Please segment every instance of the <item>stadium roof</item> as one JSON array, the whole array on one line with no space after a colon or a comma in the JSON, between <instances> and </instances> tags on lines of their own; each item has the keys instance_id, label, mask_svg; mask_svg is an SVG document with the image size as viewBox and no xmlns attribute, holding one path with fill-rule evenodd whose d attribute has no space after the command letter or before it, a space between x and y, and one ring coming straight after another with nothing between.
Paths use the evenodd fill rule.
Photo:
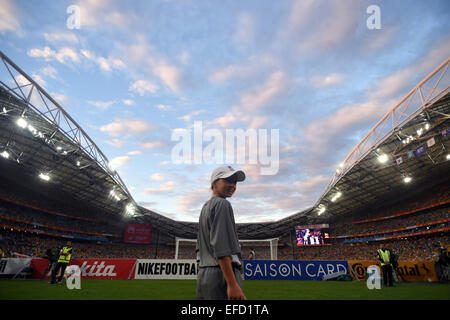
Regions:
<instances>
[{"instance_id":1,"label":"stadium roof","mask_svg":"<svg viewBox=\"0 0 450 320\"><path fill-rule=\"evenodd\" d=\"M448 136L450 106L448 58L403 98L397 105L392 108L354 149L340 166L314 207L274 222L236 224L240 239L268 239L287 234L297 225L328 221L339 216L356 212L395 200L413 193L412 188L417 191L447 182L450 165L447 156L450 152L450 140ZM123 214L127 207L134 206L137 222L148 223L167 235L192 239L197 237L198 223L176 221L137 205L117 173L110 166L107 158L83 130L54 99L0 51L1 64L0 69L0 158L16 162L24 174L36 177L41 173L50 178L51 183L96 209L115 214ZM413 180L405 184L407 176ZM9 173L1 171L0 176ZM380 156L385 160L382 164Z\"/></svg>"},{"instance_id":2,"label":"stadium roof","mask_svg":"<svg viewBox=\"0 0 450 320\"><path fill-rule=\"evenodd\" d=\"M45 180L69 194L74 198L102 211L117 214L137 207L130 193L116 171L110 168L108 159L85 132L55 100L30 77L0 51L0 160L16 162L22 173ZM3 169L1 175L9 175Z\"/></svg>"},{"instance_id":3,"label":"stadium roof","mask_svg":"<svg viewBox=\"0 0 450 320\"><path fill-rule=\"evenodd\" d=\"M450 169L450 140L449 136L450 124L450 95L449 91L450 75L448 71L450 59L447 59L415 87L396 105L387 113L352 151L337 170L322 196L318 200L313 211L316 217L322 213L316 222L325 220L349 213L356 213L387 201L397 199L401 196L411 194L418 190L432 187L448 181Z\"/></svg>"}]
</instances>

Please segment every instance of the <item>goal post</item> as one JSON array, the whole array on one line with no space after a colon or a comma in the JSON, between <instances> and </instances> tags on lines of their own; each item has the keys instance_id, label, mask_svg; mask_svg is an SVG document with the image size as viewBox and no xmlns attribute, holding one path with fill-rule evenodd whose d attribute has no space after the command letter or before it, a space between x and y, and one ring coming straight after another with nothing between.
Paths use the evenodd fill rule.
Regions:
<instances>
[{"instance_id":1,"label":"goal post","mask_svg":"<svg viewBox=\"0 0 450 320\"><path fill-rule=\"evenodd\" d=\"M241 246L241 250L244 254L243 249L249 249L253 247L257 248L256 256L257 258L261 256L265 257L271 260L277 260L278 254L278 242L280 238L273 238L269 239L258 239L256 240L252 239L248 239L238 240ZM189 258L195 258L195 248L197 240L193 239L180 238L176 237L175 246L175 259L179 259L180 255L180 245L184 244L189 247L189 257L182 257L182 259ZM242 259L245 259L244 255Z\"/></svg>"}]
</instances>

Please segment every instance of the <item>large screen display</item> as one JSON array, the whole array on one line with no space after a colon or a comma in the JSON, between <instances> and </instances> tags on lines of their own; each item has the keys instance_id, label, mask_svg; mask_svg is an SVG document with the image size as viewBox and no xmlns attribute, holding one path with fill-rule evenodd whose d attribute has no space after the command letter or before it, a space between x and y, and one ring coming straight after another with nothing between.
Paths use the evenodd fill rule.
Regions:
<instances>
[{"instance_id":1,"label":"large screen display","mask_svg":"<svg viewBox=\"0 0 450 320\"><path fill-rule=\"evenodd\" d=\"M133 224L128 224L126 227L124 234L124 242L127 243L148 244L150 243L151 237L151 231L152 227L151 225Z\"/></svg>"},{"instance_id":2,"label":"large screen display","mask_svg":"<svg viewBox=\"0 0 450 320\"><path fill-rule=\"evenodd\" d=\"M329 237L328 228L319 228L316 226L311 226L312 228L307 226L303 227L296 227L296 238L297 246L316 245L324 245L328 243Z\"/></svg>"}]
</instances>

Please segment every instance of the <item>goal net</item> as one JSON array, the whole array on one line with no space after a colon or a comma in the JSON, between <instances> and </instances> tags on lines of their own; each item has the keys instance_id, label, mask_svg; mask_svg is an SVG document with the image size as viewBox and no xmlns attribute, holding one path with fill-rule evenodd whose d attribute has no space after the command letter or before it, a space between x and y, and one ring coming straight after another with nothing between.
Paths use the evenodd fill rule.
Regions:
<instances>
[{"instance_id":1,"label":"goal net","mask_svg":"<svg viewBox=\"0 0 450 320\"><path fill-rule=\"evenodd\" d=\"M277 260L278 254L278 244L279 238L273 238L271 239L249 240L239 240L240 246L241 246L242 258L245 260L249 260L253 255L253 259L262 260ZM195 251L196 245L196 239L192 239L178 238L177 236L176 240L175 255L175 259L196 259L196 255Z\"/></svg>"}]
</instances>

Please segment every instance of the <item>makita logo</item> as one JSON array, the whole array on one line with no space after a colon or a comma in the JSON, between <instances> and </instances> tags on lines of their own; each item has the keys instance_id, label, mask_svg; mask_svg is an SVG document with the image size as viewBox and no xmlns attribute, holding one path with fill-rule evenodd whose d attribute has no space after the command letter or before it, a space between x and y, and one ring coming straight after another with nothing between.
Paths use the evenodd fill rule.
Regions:
<instances>
[{"instance_id":1,"label":"makita logo","mask_svg":"<svg viewBox=\"0 0 450 320\"><path fill-rule=\"evenodd\" d=\"M100 264L96 260L92 265L88 265L86 261L84 261L80 268L82 277L83 276L99 276L97 277L104 276L114 277L118 275L114 272L115 266L116 265L105 265L104 261L101 261Z\"/></svg>"}]
</instances>

